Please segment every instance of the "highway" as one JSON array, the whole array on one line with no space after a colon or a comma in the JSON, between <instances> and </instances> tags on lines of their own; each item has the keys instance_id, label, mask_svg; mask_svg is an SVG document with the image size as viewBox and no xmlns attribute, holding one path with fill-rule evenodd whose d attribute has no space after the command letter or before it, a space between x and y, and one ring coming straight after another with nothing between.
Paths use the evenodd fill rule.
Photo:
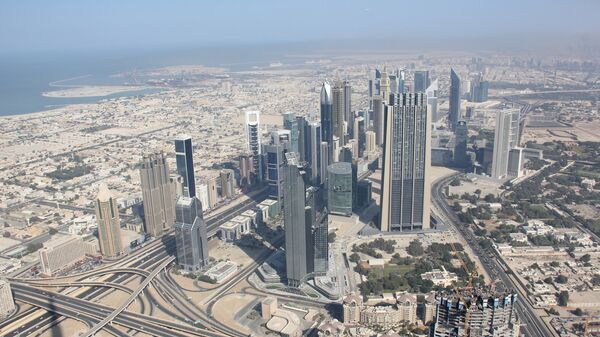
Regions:
<instances>
[{"instance_id":1,"label":"highway","mask_svg":"<svg viewBox=\"0 0 600 337\"><path fill-rule=\"evenodd\" d=\"M447 203L442 191L458 174L456 174L436 180L432 186L432 201L439 211L444 214L437 214L444 220L458 233L462 235L468 244L479 258L488 275L496 282L496 287L500 290L504 290L515 291L519 294L520 300L516 302L516 312L522 324L521 331L526 337L546 337L554 335L546 326L539 316L535 313L534 309L529 302L527 294L523 292L519 286L514 284L512 280L506 273L498 261L499 256L492 256L487 252L478 244L478 240L470 229L466 226L456 225L460 223L455 213Z\"/></svg>"}]
</instances>

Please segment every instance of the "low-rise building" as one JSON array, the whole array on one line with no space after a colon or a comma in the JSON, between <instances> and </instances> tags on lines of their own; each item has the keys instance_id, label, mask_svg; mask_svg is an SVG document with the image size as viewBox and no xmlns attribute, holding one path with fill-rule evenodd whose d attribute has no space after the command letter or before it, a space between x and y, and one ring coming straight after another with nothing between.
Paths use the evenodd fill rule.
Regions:
<instances>
[{"instance_id":1,"label":"low-rise building","mask_svg":"<svg viewBox=\"0 0 600 337\"><path fill-rule=\"evenodd\" d=\"M0 319L5 318L12 314L15 310L15 305L10 284L6 279L0 279Z\"/></svg>"},{"instance_id":2,"label":"low-rise building","mask_svg":"<svg viewBox=\"0 0 600 337\"><path fill-rule=\"evenodd\" d=\"M434 285L439 286L447 287L458 281L458 277L455 273L449 272L442 266L441 270L437 269L433 269L432 271L424 273L420 276L424 280L428 280L432 281Z\"/></svg>"},{"instance_id":3,"label":"low-rise building","mask_svg":"<svg viewBox=\"0 0 600 337\"><path fill-rule=\"evenodd\" d=\"M220 283L234 275L238 269L238 265L231 261L221 261L206 271L205 275L216 281L216 283Z\"/></svg>"},{"instance_id":4,"label":"low-rise building","mask_svg":"<svg viewBox=\"0 0 600 337\"><path fill-rule=\"evenodd\" d=\"M353 293L346 295L343 300L343 319L345 324L359 324L367 326L375 326L379 328L388 328L396 325L402 322L416 323L417 319L417 297L412 294L399 292L395 294L385 294L380 297L369 298L367 302L363 302L360 295Z\"/></svg>"}]
</instances>

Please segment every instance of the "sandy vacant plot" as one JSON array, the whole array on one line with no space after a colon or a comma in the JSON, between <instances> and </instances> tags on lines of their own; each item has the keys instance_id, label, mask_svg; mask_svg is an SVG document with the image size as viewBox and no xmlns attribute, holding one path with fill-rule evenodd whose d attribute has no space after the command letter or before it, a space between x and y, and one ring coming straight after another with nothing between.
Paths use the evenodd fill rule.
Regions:
<instances>
[{"instance_id":1,"label":"sandy vacant plot","mask_svg":"<svg viewBox=\"0 0 600 337\"><path fill-rule=\"evenodd\" d=\"M251 333L246 327L239 325L235 319L235 317L239 310L245 308L250 303L258 297L247 294L229 294L224 297L214 305L214 316L217 320L234 329L240 331L247 333Z\"/></svg>"}]
</instances>

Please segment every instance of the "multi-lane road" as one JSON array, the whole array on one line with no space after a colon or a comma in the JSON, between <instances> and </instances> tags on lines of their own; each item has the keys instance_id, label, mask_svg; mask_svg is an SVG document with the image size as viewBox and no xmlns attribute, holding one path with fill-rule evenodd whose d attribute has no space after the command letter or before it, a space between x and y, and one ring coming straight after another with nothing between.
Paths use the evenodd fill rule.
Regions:
<instances>
[{"instance_id":1,"label":"multi-lane road","mask_svg":"<svg viewBox=\"0 0 600 337\"><path fill-rule=\"evenodd\" d=\"M478 257L489 276L495 281L497 289L502 289L519 293L520 299L517 303L516 308L518 316L522 323L521 332L528 337L544 337L553 336L554 332L548 329L546 325L536 313L529 301L526 293L510 278L502 267L498 260L500 257L493 252L489 252L485 250L478 244L478 240L470 229L466 226L458 225L459 221L455 213L447 203L442 191L457 175L453 175L439 179L432 184L432 201L438 211L443 214L437 215L458 233L463 236L465 240Z\"/></svg>"},{"instance_id":2,"label":"multi-lane road","mask_svg":"<svg viewBox=\"0 0 600 337\"><path fill-rule=\"evenodd\" d=\"M110 321L132 330L142 331L138 321L132 320L127 316L135 314L122 308L114 317L108 315L115 310L109 307L106 312L98 312L99 303L93 301L103 297L116 290L128 291L117 284L125 284L134 277L151 277L151 270L171 259L175 251L175 240L172 233L168 233L160 240L153 241L144 247L108 266L68 277L61 277L50 280L12 279L15 291L15 297L17 301L35 306L23 311L0 325L0 330L8 336L16 336L33 333L53 324L64 317L79 319L91 327L100 323L108 317ZM172 285L164 279L164 274L157 277L150 282L163 302L173 307L175 311L162 305L145 290L136 291L142 304L142 313L147 309L151 314L157 306L171 316L189 324L182 325L190 330L185 334L193 336L195 332L201 332L201 336L245 336L218 322L195 306L180 289L173 289ZM214 236L222 224L248 209L252 208L267 197L265 191L260 191L251 198L230 207L224 212L206 218L207 231L210 237ZM55 301L47 303L49 291L38 287L83 287L96 286L91 289L79 292L75 295L51 295L64 301L60 304L77 301L79 306L86 306L96 311L96 316L84 316L77 308L57 306ZM240 272L240 276L234 278L216 292L212 298L215 302L227 292L231 287L257 268L263 259L262 255L260 259ZM182 327L165 327L164 322L154 321L155 335L170 336L177 335L160 329L170 329ZM36 315L34 320L26 320L36 311L36 307L48 310L50 313ZM139 313L137 319L153 322L153 317ZM120 332L109 325L103 325L103 329L110 333ZM105 277L101 280L89 281L89 277ZM33 287L37 291L30 291ZM142 330L152 334L149 330ZM10 327L11 331L5 330Z\"/></svg>"}]
</instances>

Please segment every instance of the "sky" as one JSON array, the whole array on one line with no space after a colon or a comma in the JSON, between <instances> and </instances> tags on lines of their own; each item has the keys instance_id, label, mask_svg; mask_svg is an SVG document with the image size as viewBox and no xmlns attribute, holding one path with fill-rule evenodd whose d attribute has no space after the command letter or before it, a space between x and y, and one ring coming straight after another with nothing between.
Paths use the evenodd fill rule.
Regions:
<instances>
[{"instance_id":1,"label":"sky","mask_svg":"<svg viewBox=\"0 0 600 337\"><path fill-rule=\"evenodd\" d=\"M398 0L367 1L363 0L303 0L299 1L277 0L171 0L167 1L137 0L1 0L0 5L0 51L86 50L118 48L147 48L268 43L347 39L385 39L393 43L393 38L406 37L417 39L435 38L440 39L450 38L459 39L522 36L537 36L600 35L600 0L414 0L410 1Z\"/></svg>"}]
</instances>

